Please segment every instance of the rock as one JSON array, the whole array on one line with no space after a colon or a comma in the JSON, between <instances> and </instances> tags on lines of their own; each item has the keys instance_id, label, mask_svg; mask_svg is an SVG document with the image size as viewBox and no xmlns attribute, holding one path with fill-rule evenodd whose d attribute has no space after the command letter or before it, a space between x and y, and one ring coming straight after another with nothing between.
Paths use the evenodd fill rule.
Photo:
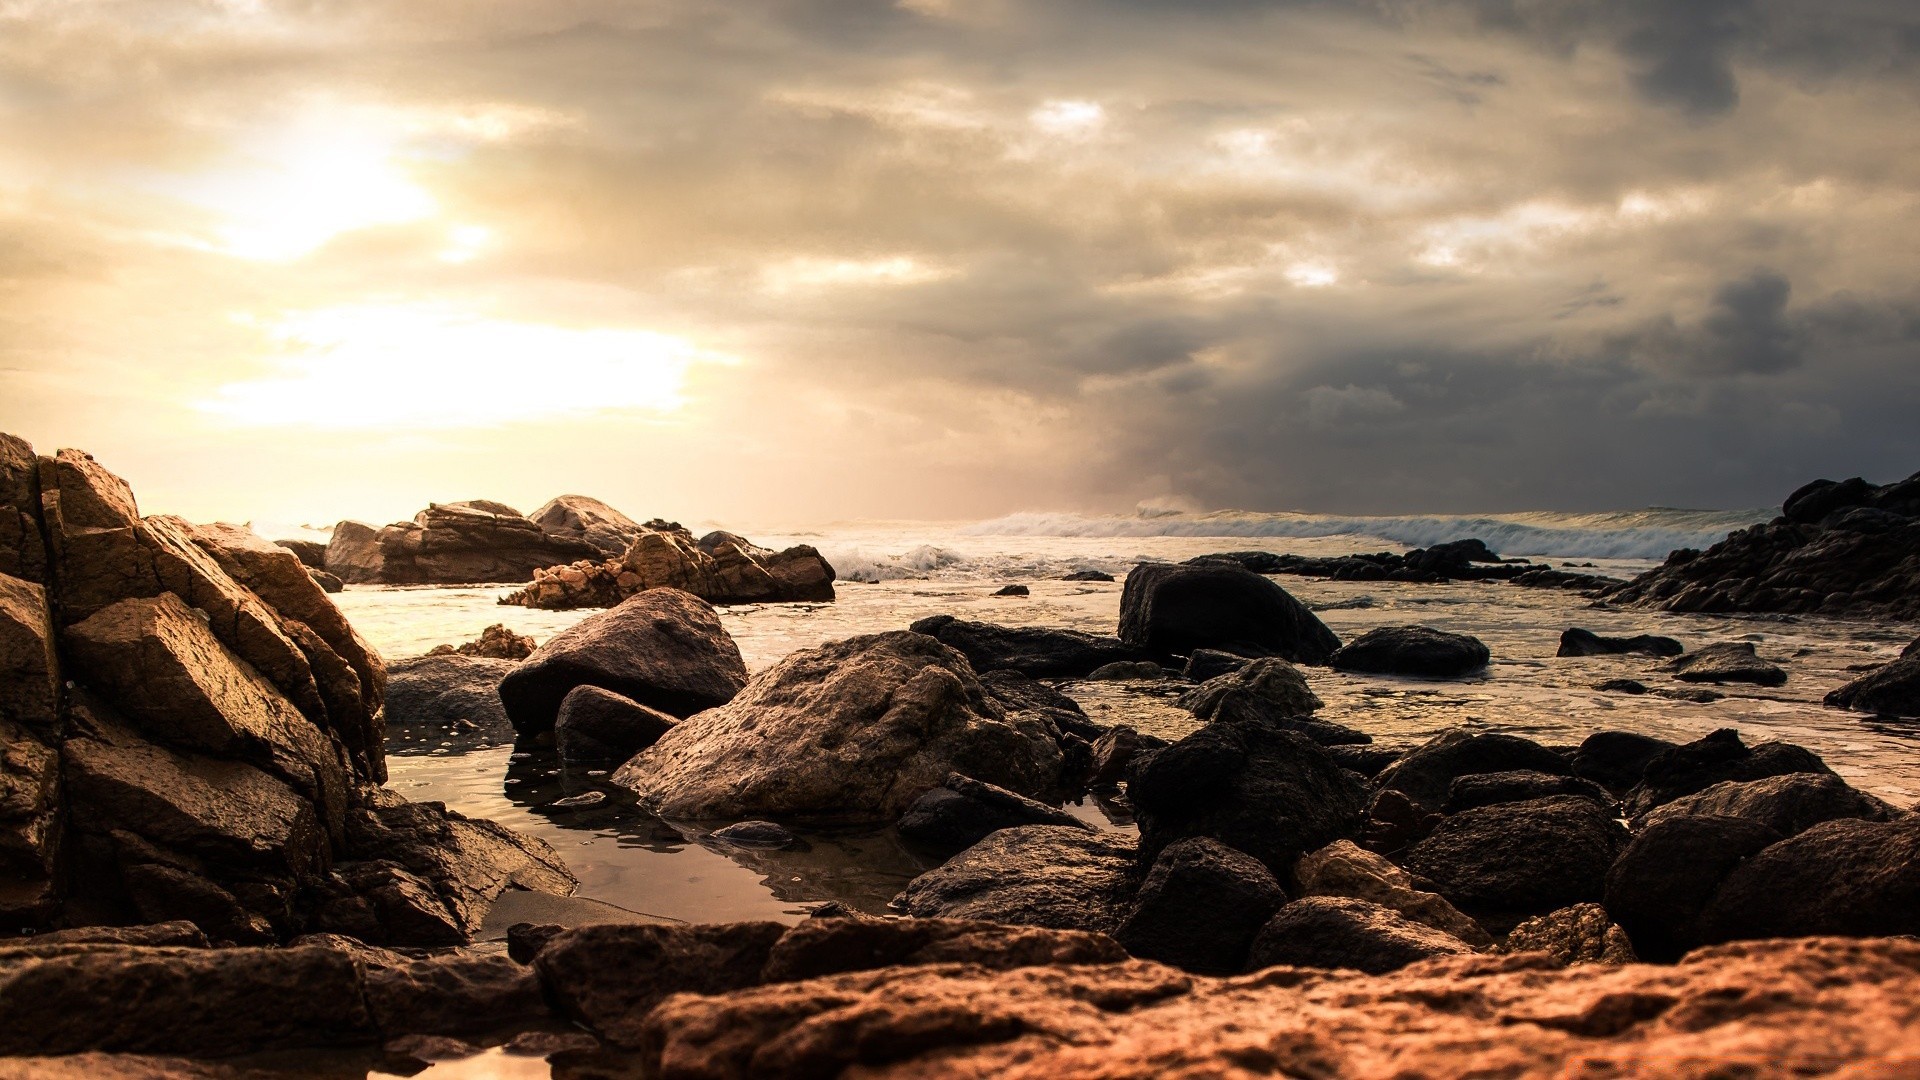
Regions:
<instances>
[{"instance_id":1,"label":"rock","mask_svg":"<svg viewBox=\"0 0 1920 1080\"><path fill-rule=\"evenodd\" d=\"M1491 656L1487 647L1477 639L1421 626L1375 628L1343 646L1326 661L1337 670L1434 678L1457 678L1485 668Z\"/></svg>"},{"instance_id":2,"label":"rock","mask_svg":"<svg viewBox=\"0 0 1920 1080\"><path fill-rule=\"evenodd\" d=\"M1646 1075L1651 1061L1666 1075L1697 1078L1731 1075L1771 1080L1822 1074L1858 1080L1881 1076L1914 1053L1910 1004L1920 989L1915 944L1816 940L1754 943L1713 950L1684 965L1542 969L1542 957L1447 956L1386 976L1283 970L1256 977L1219 980L1189 976L1145 961L1099 967L1044 967L995 972L943 967L892 968L667 1002L644 1023L640 1066L648 1075L713 1077L806 1076L916 1077L1111 1078L1152 1076L1525 1077Z\"/></svg>"},{"instance_id":3,"label":"rock","mask_svg":"<svg viewBox=\"0 0 1920 1080\"><path fill-rule=\"evenodd\" d=\"M56 909L61 840L60 675L45 592L40 585L0 574L0 921L7 927L33 927L47 924Z\"/></svg>"},{"instance_id":4,"label":"rock","mask_svg":"<svg viewBox=\"0 0 1920 1080\"><path fill-rule=\"evenodd\" d=\"M1653 635L1613 638L1603 637L1581 628L1571 628L1563 632L1556 655L1560 657L1579 657L1636 653L1664 657L1677 657L1685 652L1684 646L1673 638Z\"/></svg>"},{"instance_id":5,"label":"rock","mask_svg":"<svg viewBox=\"0 0 1920 1080\"><path fill-rule=\"evenodd\" d=\"M1127 789L1139 824L1143 858L1152 859L1167 845L1187 837L1208 836L1258 859L1277 875L1285 875L1299 855L1359 832L1367 800L1358 780L1334 763L1325 750L1305 736L1262 719L1218 719L1168 747L1135 759Z\"/></svg>"},{"instance_id":6,"label":"rock","mask_svg":"<svg viewBox=\"0 0 1920 1080\"><path fill-rule=\"evenodd\" d=\"M1406 748L1398 746L1382 747L1357 742L1328 744L1323 739L1315 739L1326 748L1331 758L1343 768L1369 779L1375 778L1405 755Z\"/></svg>"},{"instance_id":7,"label":"rock","mask_svg":"<svg viewBox=\"0 0 1920 1080\"><path fill-rule=\"evenodd\" d=\"M592 1036L579 1031L559 1032L534 1030L519 1032L501 1048L504 1054L516 1056L533 1056L545 1058L552 1062L555 1058L580 1054L591 1054L602 1050L602 1044Z\"/></svg>"},{"instance_id":8,"label":"rock","mask_svg":"<svg viewBox=\"0 0 1920 1080\"><path fill-rule=\"evenodd\" d=\"M1250 949L1248 969L1257 971L1277 965L1304 967L1352 969L1375 975L1387 973L1420 961L1473 952L1466 943L1432 927L1408 919L1392 909L1355 898L1312 895L1283 906L1259 932Z\"/></svg>"},{"instance_id":9,"label":"rock","mask_svg":"<svg viewBox=\"0 0 1920 1080\"><path fill-rule=\"evenodd\" d=\"M39 949L49 946L84 945L121 945L208 948L209 942L204 932L194 923L183 919L159 923L130 926L92 926L47 932L16 940L0 939L0 949L12 946L28 946Z\"/></svg>"},{"instance_id":10,"label":"rock","mask_svg":"<svg viewBox=\"0 0 1920 1080\"><path fill-rule=\"evenodd\" d=\"M1649 693L1649 688L1643 683L1637 680L1621 678L1607 680L1594 684L1593 688L1598 691L1605 692L1620 692L1635 695L1643 695Z\"/></svg>"},{"instance_id":11,"label":"rock","mask_svg":"<svg viewBox=\"0 0 1920 1080\"><path fill-rule=\"evenodd\" d=\"M47 553L41 527L41 495L39 462L29 444L13 435L0 433L0 574L44 586L47 582Z\"/></svg>"},{"instance_id":12,"label":"rock","mask_svg":"<svg viewBox=\"0 0 1920 1080\"><path fill-rule=\"evenodd\" d=\"M1920 716L1920 655L1915 655L1915 648L1910 645L1903 658L1873 670L1827 694L1824 701L1827 706L1888 716L1905 717Z\"/></svg>"},{"instance_id":13,"label":"rock","mask_svg":"<svg viewBox=\"0 0 1920 1080\"><path fill-rule=\"evenodd\" d=\"M325 556L327 545L317 541L289 539L271 541L277 546L284 548L293 553L302 565L310 569L325 570Z\"/></svg>"},{"instance_id":14,"label":"rock","mask_svg":"<svg viewBox=\"0 0 1920 1080\"><path fill-rule=\"evenodd\" d=\"M92 1050L195 1054L214 1057L288 1047L335 1045L368 1039L373 1031L355 962L348 955L325 948L264 949L254 948L203 949L96 945L37 950L0 950L0 1013L9 1019L0 1029L0 1055L63 1054Z\"/></svg>"},{"instance_id":15,"label":"rock","mask_svg":"<svg viewBox=\"0 0 1920 1080\"><path fill-rule=\"evenodd\" d=\"M1250 662L1249 658L1213 649L1197 649L1189 656L1182 673L1188 679L1197 683L1204 683L1210 680L1236 671Z\"/></svg>"},{"instance_id":16,"label":"rock","mask_svg":"<svg viewBox=\"0 0 1920 1080\"><path fill-rule=\"evenodd\" d=\"M346 584L338 577L324 570L308 568L307 572L310 579L326 593L333 594L343 592Z\"/></svg>"},{"instance_id":17,"label":"rock","mask_svg":"<svg viewBox=\"0 0 1920 1080\"><path fill-rule=\"evenodd\" d=\"M1789 773L1750 781L1727 781L1657 806L1635 824L1639 827L1682 816L1711 816L1743 819L1763 824L1783 836L1793 836L1821 822L1843 819L1887 821L1899 815L1899 809L1852 787L1834 773L1823 773Z\"/></svg>"},{"instance_id":18,"label":"rock","mask_svg":"<svg viewBox=\"0 0 1920 1080\"><path fill-rule=\"evenodd\" d=\"M1658 806L1725 781L1747 781L1794 773L1831 771L1815 754L1795 745L1775 742L1763 743L1748 749L1733 729L1720 729L1694 742L1663 751L1648 761L1639 784L1628 795L1624 806L1628 816L1637 818Z\"/></svg>"},{"instance_id":19,"label":"rock","mask_svg":"<svg viewBox=\"0 0 1920 1080\"><path fill-rule=\"evenodd\" d=\"M1669 667L1675 678L1685 682L1746 683L1771 687L1784 685L1788 678L1784 669L1757 658L1752 642L1727 642L1708 646L1675 660Z\"/></svg>"},{"instance_id":20,"label":"rock","mask_svg":"<svg viewBox=\"0 0 1920 1080\"><path fill-rule=\"evenodd\" d=\"M618 558L591 558L537 570L528 586L501 599L501 603L546 609L613 606L638 593L657 588L679 589L718 605L772 602L832 602L834 570L813 547L802 545L776 552L758 546L732 533L714 532L697 540L681 525L656 519L641 526Z\"/></svg>"},{"instance_id":21,"label":"rock","mask_svg":"<svg viewBox=\"0 0 1920 1080\"><path fill-rule=\"evenodd\" d=\"M798 839L792 832L773 822L761 821L744 821L716 830L710 835L713 839L735 846L775 848L788 848L798 843Z\"/></svg>"},{"instance_id":22,"label":"rock","mask_svg":"<svg viewBox=\"0 0 1920 1080\"><path fill-rule=\"evenodd\" d=\"M1368 850L1394 856L1429 836L1445 816L1391 788L1379 788L1370 802L1360 841Z\"/></svg>"},{"instance_id":23,"label":"rock","mask_svg":"<svg viewBox=\"0 0 1920 1080\"><path fill-rule=\"evenodd\" d=\"M452 654L440 654L394 662L388 669L386 720L390 726L426 725L445 726L464 722L474 724L484 736L501 739L510 738L513 732L499 694L500 681L517 666L509 661Z\"/></svg>"},{"instance_id":24,"label":"rock","mask_svg":"<svg viewBox=\"0 0 1920 1080\"><path fill-rule=\"evenodd\" d=\"M558 799L548 805L548 809L569 810L584 809L597 806L606 801L608 797L604 791L590 790L579 794Z\"/></svg>"},{"instance_id":25,"label":"rock","mask_svg":"<svg viewBox=\"0 0 1920 1080\"><path fill-rule=\"evenodd\" d=\"M1492 946L1494 940L1474 921L1437 894L1416 888L1412 877L1384 857L1361 848L1350 841L1341 840L1302 857L1293 870L1301 896L1332 896L1358 899L1393 910L1406 919L1443 932L1475 948Z\"/></svg>"},{"instance_id":26,"label":"rock","mask_svg":"<svg viewBox=\"0 0 1920 1080\"><path fill-rule=\"evenodd\" d=\"M556 1009L616 1046L639 1046L641 1026L653 1006L675 994L715 994L757 985L773 948L787 928L771 921L742 923L681 925L598 925L578 927L553 937L536 955L532 964Z\"/></svg>"},{"instance_id":27,"label":"rock","mask_svg":"<svg viewBox=\"0 0 1920 1080\"><path fill-rule=\"evenodd\" d=\"M1323 705L1298 669L1283 659L1269 657L1248 662L1232 671L1212 678L1180 697L1175 703L1204 720L1214 719L1220 700L1231 690L1243 690L1266 703L1281 717L1309 717Z\"/></svg>"},{"instance_id":28,"label":"rock","mask_svg":"<svg viewBox=\"0 0 1920 1080\"><path fill-rule=\"evenodd\" d=\"M581 685L570 691L562 701L555 723L556 746L562 760L568 763L624 762L656 742L677 723L673 717L598 686Z\"/></svg>"},{"instance_id":29,"label":"rock","mask_svg":"<svg viewBox=\"0 0 1920 1080\"><path fill-rule=\"evenodd\" d=\"M523 660L532 654L535 646L532 637L513 632L503 624L493 624L484 629L478 638L455 647L446 645L436 646L428 655L456 654L466 656L514 661Z\"/></svg>"},{"instance_id":30,"label":"rock","mask_svg":"<svg viewBox=\"0 0 1920 1080\"><path fill-rule=\"evenodd\" d=\"M1152 661L1124 661L1104 665L1085 676L1089 681L1156 681L1166 678L1169 674L1169 670Z\"/></svg>"},{"instance_id":31,"label":"rock","mask_svg":"<svg viewBox=\"0 0 1920 1080\"><path fill-rule=\"evenodd\" d=\"M1036 627L1011 627L961 620L943 614L918 620L909 627L914 632L929 635L963 654L978 674L1011 669L1032 678L1082 678L1109 664L1146 660L1145 652L1113 638L1105 638L1070 630Z\"/></svg>"},{"instance_id":32,"label":"rock","mask_svg":"<svg viewBox=\"0 0 1920 1080\"><path fill-rule=\"evenodd\" d=\"M707 819L759 816L814 821L884 821L896 819L922 794L956 771L1022 795L1051 797L1060 783L1062 758L1052 724L1028 714L1007 712L989 698L963 656L922 634L895 632L854 638L795 653L755 677L730 703L684 720L614 774L613 781L633 789L644 807L666 818Z\"/></svg>"},{"instance_id":33,"label":"rock","mask_svg":"<svg viewBox=\"0 0 1920 1080\"><path fill-rule=\"evenodd\" d=\"M547 1011L536 972L503 954L466 951L407 960L393 966L369 971L366 977L366 999L375 1027L387 1034L413 1033L444 1035L483 1033L545 1017Z\"/></svg>"},{"instance_id":34,"label":"rock","mask_svg":"<svg viewBox=\"0 0 1920 1080\"><path fill-rule=\"evenodd\" d=\"M1030 595L1030 590L1028 586L1020 584L1009 584L990 594L997 597L1022 597Z\"/></svg>"},{"instance_id":35,"label":"rock","mask_svg":"<svg viewBox=\"0 0 1920 1080\"><path fill-rule=\"evenodd\" d=\"M1073 827L1042 825L1000 829L941 866L915 878L893 902L895 908L917 918L975 919L1009 924L1110 933L1120 925L1136 883L1136 849L1130 837Z\"/></svg>"},{"instance_id":36,"label":"rock","mask_svg":"<svg viewBox=\"0 0 1920 1080\"><path fill-rule=\"evenodd\" d=\"M1581 903L1523 921L1506 938L1501 949L1508 953L1545 952L1561 965L1590 964L1617 965L1635 963L1638 959L1626 934L1610 921L1607 909L1597 903Z\"/></svg>"},{"instance_id":37,"label":"rock","mask_svg":"<svg viewBox=\"0 0 1920 1080\"><path fill-rule=\"evenodd\" d=\"M1587 736L1570 762L1573 775L1593 781L1616 793L1626 793L1641 782L1647 765L1662 753L1677 747L1674 743L1632 732L1603 731Z\"/></svg>"},{"instance_id":38,"label":"rock","mask_svg":"<svg viewBox=\"0 0 1920 1080\"><path fill-rule=\"evenodd\" d=\"M338 524L328 545L325 569L350 584L474 584L532 581L537 570L600 554L594 546L578 539L550 533L512 508L486 499L431 505L408 522L395 523L376 530L352 521Z\"/></svg>"},{"instance_id":39,"label":"rock","mask_svg":"<svg viewBox=\"0 0 1920 1080\"><path fill-rule=\"evenodd\" d=\"M1782 839L1779 833L1757 822L1732 818L1693 816L1655 822L1638 831L1607 873L1604 906L1610 917L1628 934L1639 956L1652 961L1670 962L1704 941L1699 919L1725 879L1742 862Z\"/></svg>"},{"instance_id":40,"label":"rock","mask_svg":"<svg viewBox=\"0 0 1920 1080\"><path fill-rule=\"evenodd\" d=\"M1228 686L1213 700L1201 702L1207 712L1199 718L1208 722L1235 721L1257 721L1300 733L1322 746L1363 745L1372 742L1371 735L1337 723L1297 714L1298 703L1289 706L1239 686Z\"/></svg>"},{"instance_id":41,"label":"rock","mask_svg":"<svg viewBox=\"0 0 1920 1080\"><path fill-rule=\"evenodd\" d=\"M1132 955L1202 973L1229 974L1244 970L1248 950L1255 936L1288 897L1270 872L1259 861L1209 838L1194 837L1170 844L1158 855L1114 936Z\"/></svg>"},{"instance_id":42,"label":"rock","mask_svg":"<svg viewBox=\"0 0 1920 1080\"><path fill-rule=\"evenodd\" d=\"M1819 824L1763 850L1733 869L1700 917L1701 937L1708 943L1748 938L1818 935L1871 936L1920 934L1920 815L1909 814L1892 821L1834 820Z\"/></svg>"},{"instance_id":43,"label":"rock","mask_svg":"<svg viewBox=\"0 0 1920 1080\"><path fill-rule=\"evenodd\" d=\"M1166 741L1155 736L1141 734L1129 725L1116 725L1092 744L1092 767L1087 783L1090 788L1112 787L1125 779L1131 763L1138 755L1169 745Z\"/></svg>"},{"instance_id":44,"label":"rock","mask_svg":"<svg viewBox=\"0 0 1920 1080\"><path fill-rule=\"evenodd\" d=\"M1674 552L1663 565L1603 595L1610 604L1687 612L1807 613L1895 620L1920 619L1920 474L1901 482L1875 487L1858 478L1838 484L1822 480L1795 493L1784 506L1785 517L1737 531L1704 552L1688 549Z\"/></svg>"},{"instance_id":45,"label":"rock","mask_svg":"<svg viewBox=\"0 0 1920 1080\"><path fill-rule=\"evenodd\" d=\"M888 966L962 963L995 970L1037 965L1114 963L1126 960L1126 954L1111 938L1098 934L954 919L890 919L863 917L814 917L785 932L771 949L762 975L765 982L791 981Z\"/></svg>"},{"instance_id":46,"label":"rock","mask_svg":"<svg viewBox=\"0 0 1920 1080\"><path fill-rule=\"evenodd\" d=\"M1485 806L1565 795L1588 798L1609 810L1617 805L1617 800L1597 783L1576 777L1521 770L1502 772L1473 774L1457 778L1450 788L1444 811L1449 814Z\"/></svg>"},{"instance_id":47,"label":"rock","mask_svg":"<svg viewBox=\"0 0 1920 1080\"><path fill-rule=\"evenodd\" d=\"M1199 649L1212 649L1251 657L1278 656L1296 663L1324 664L1339 646L1338 638L1300 602L1270 580L1238 567L1141 563L1129 573L1122 591L1119 639L1158 657L1186 656Z\"/></svg>"},{"instance_id":48,"label":"rock","mask_svg":"<svg viewBox=\"0 0 1920 1080\"><path fill-rule=\"evenodd\" d=\"M1057 808L957 773L948 775L941 785L918 797L896 823L902 837L947 856L970 847L997 830L1028 825L1045 825L1092 830L1092 826Z\"/></svg>"},{"instance_id":49,"label":"rock","mask_svg":"<svg viewBox=\"0 0 1920 1080\"><path fill-rule=\"evenodd\" d=\"M642 592L608 611L590 616L550 639L499 682L499 694L510 721L523 738L551 732L563 699L577 686L596 685L679 719L729 702L746 683L746 668L736 645L722 626L712 606L685 591L663 588Z\"/></svg>"},{"instance_id":50,"label":"rock","mask_svg":"<svg viewBox=\"0 0 1920 1080\"><path fill-rule=\"evenodd\" d=\"M1566 773L1567 764L1559 755L1519 736L1454 729L1438 735L1406 755L1377 778L1380 788L1401 792L1420 805L1436 811L1445 805L1454 782L1462 776L1523 770L1553 774Z\"/></svg>"},{"instance_id":51,"label":"rock","mask_svg":"<svg viewBox=\"0 0 1920 1080\"><path fill-rule=\"evenodd\" d=\"M562 495L546 502L529 516L547 534L583 541L607 555L621 555L645 527L600 500L580 495Z\"/></svg>"},{"instance_id":52,"label":"rock","mask_svg":"<svg viewBox=\"0 0 1920 1080\"><path fill-rule=\"evenodd\" d=\"M1628 840L1626 831L1594 800L1575 796L1558 796L1530 801L1492 805L1451 815L1401 857L1402 866L1434 883L1435 891L1486 926L1515 922L1520 918L1603 897L1607 871Z\"/></svg>"},{"instance_id":53,"label":"rock","mask_svg":"<svg viewBox=\"0 0 1920 1080\"><path fill-rule=\"evenodd\" d=\"M1063 576L1060 580L1079 582L1111 582L1115 580L1113 575L1103 571L1087 569L1073 572Z\"/></svg>"}]
</instances>

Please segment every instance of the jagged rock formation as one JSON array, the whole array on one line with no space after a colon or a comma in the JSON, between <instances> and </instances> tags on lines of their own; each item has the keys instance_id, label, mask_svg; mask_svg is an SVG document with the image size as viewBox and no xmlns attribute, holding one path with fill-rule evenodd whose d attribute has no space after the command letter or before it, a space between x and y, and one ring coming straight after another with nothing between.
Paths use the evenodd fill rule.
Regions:
<instances>
[{"instance_id":1,"label":"jagged rock formation","mask_svg":"<svg viewBox=\"0 0 1920 1080\"><path fill-rule=\"evenodd\" d=\"M1604 595L1613 604L1686 612L1784 612L1920 620L1920 473L1901 481L1876 487L1859 478L1839 482L1816 480L1790 495L1776 520L1735 532L1704 552L1685 548L1672 553L1663 565Z\"/></svg>"},{"instance_id":2,"label":"jagged rock formation","mask_svg":"<svg viewBox=\"0 0 1920 1080\"><path fill-rule=\"evenodd\" d=\"M337 524L327 548L325 569L348 584L463 584L529 581L537 569L599 554L599 549L584 540L546 530L511 507L484 499L431 505L408 522L393 523L377 530L355 521Z\"/></svg>"},{"instance_id":3,"label":"jagged rock formation","mask_svg":"<svg viewBox=\"0 0 1920 1080\"><path fill-rule=\"evenodd\" d=\"M681 589L716 604L779 602L832 602L834 570L812 546L802 545L777 552L758 546L730 532L713 532L697 540L681 525L656 519L641 526L617 558L583 560L536 570L529 585L501 599L501 603L551 610L613 606L643 590L664 587Z\"/></svg>"},{"instance_id":4,"label":"jagged rock formation","mask_svg":"<svg viewBox=\"0 0 1920 1080\"><path fill-rule=\"evenodd\" d=\"M465 939L495 894L512 882L556 892L572 888L563 863L543 844L383 791L385 668L291 552L239 528L140 515L131 488L84 453L68 450L37 459L24 441L0 435L0 733L0 925L20 927L189 920L213 939L270 942L318 925L350 926L368 940L442 944Z\"/></svg>"}]
</instances>

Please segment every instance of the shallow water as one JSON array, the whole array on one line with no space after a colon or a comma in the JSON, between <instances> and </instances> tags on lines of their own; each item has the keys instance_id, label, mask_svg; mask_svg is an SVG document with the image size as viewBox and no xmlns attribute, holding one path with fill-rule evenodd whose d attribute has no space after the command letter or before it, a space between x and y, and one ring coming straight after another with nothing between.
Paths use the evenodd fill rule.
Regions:
<instances>
[{"instance_id":1,"label":"shallow water","mask_svg":"<svg viewBox=\"0 0 1920 1080\"><path fill-rule=\"evenodd\" d=\"M1575 743L1595 729L1619 728L1680 740L1735 726L1750 743L1779 738L1808 746L1854 784L1904 806L1920 800L1920 727L1823 708L1820 698L1861 666L1891 659L1920 627L1813 619L1734 618L1597 610L1577 594L1481 582L1439 586L1333 582L1284 577L1276 581L1310 605L1344 639L1379 625L1417 623L1475 635L1488 644L1495 660L1482 677L1442 682L1305 669L1327 718L1365 731L1384 743L1417 741L1459 724L1523 734L1549 744ZM641 812L601 774L562 770L548 753L510 761L511 747L475 745L443 731L390 732L390 785L412 799L437 799L462 812L493 818L552 842L581 878L580 895L658 916L693 921L764 918L792 921L827 899L874 912L933 860L905 846L890 829L802 830L803 850L739 849L711 839L708 824L666 823ZM1254 540L1182 537L978 537L921 527L862 537L863 547L894 561L928 547L951 555L924 578L841 584L836 604L762 605L721 610L751 670L759 671L793 651L852 635L904 628L915 619L942 612L985 621L1115 632L1120 584L1050 581L1067 570L1091 566L1121 575L1139 557L1176 560L1211 551L1256 548L1319 555L1396 548L1368 538ZM437 643L466 641L495 621L542 640L593 612L540 612L494 604L506 587L352 589L336 598L361 632L388 658L421 654ZM1761 656L1787 667L1791 679L1782 688L1719 687L1728 697L1707 705L1594 690L1606 678L1637 678L1653 687L1676 684L1649 657L1554 658L1560 633L1572 625L1604 634L1663 633L1694 647L1725 640L1752 640ZM1195 724L1170 704L1170 684L1069 682L1062 687L1096 718L1177 739ZM1091 801L1070 810L1102 827L1128 829L1124 812L1111 815ZM583 811L553 808L555 800L589 790L607 791L607 800ZM1596 559L1596 572L1627 576L1651 563ZM989 594L1012 580L1030 585L1030 598L999 598Z\"/></svg>"}]
</instances>

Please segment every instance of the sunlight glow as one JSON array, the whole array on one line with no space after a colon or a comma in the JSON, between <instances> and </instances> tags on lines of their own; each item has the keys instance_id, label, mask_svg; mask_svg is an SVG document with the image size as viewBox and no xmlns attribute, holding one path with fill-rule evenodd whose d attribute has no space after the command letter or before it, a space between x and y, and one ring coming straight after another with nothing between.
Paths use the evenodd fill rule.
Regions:
<instances>
[{"instance_id":1,"label":"sunlight glow","mask_svg":"<svg viewBox=\"0 0 1920 1080\"><path fill-rule=\"evenodd\" d=\"M340 307L292 314L265 324L278 349L275 374L220 387L215 396L196 403L199 409L238 424L360 429L485 427L510 422L608 410L641 409L665 414L683 407L686 373L697 363L738 363L734 358L702 350L682 338L644 330L600 328L587 329L489 319L440 307Z\"/></svg>"},{"instance_id":2,"label":"sunlight glow","mask_svg":"<svg viewBox=\"0 0 1920 1080\"><path fill-rule=\"evenodd\" d=\"M495 236L494 231L484 226L472 225L460 225L449 230L447 246L437 255L441 261L452 264L462 264L471 262L494 244Z\"/></svg>"},{"instance_id":3,"label":"sunlight glow","mask_svg":"<svg viewBox=\"0 0 1920 1080\"><path fill-rule=\"evenodd\" d=\"M1104 125L1106 118L1105 109L1097 102L1077 100L1053 100L1045 103L1031 112L1029 119L1034 126L1047 133L1066 137L1083 136L1093 133Z\"/></svg>"},{"instance_id":4,"label":"sunlight glow","mask_svg":"<svg viewBox=\"0 0 1920 1080\"><path fill-rule=\"evenodd\" d=\"M1285 271L1285 276L1289 282L1298 287L1309 288L1318 288L1331 286L1339 282L1339 274L1333 267L1323 264L1302 262L1292 265Z\"/></svg>"},{"instance_id":5,"label":"sunlight glow","mask_svg":"<svg viewBox=\"0 0 1920 1080\"><path fill-rule=\"evenodd\" d=\"M769 292L779 294L811 289L843 287L900 286L918 284L939 280L949 276L949 272L905 256L863 260L840 260L812 257L793 258L764 268L761 273L763 287Z\"/></svg>"}]
</instances>

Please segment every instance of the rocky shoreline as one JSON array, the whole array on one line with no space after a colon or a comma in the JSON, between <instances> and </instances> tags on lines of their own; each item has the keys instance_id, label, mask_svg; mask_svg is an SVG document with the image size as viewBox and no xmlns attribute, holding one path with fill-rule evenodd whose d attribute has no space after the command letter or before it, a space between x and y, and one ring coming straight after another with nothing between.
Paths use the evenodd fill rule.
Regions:
<instances>
[{"instance_id":1,"label":"rocky shoreline","mask_svg":"<svg viewBox=\"0 0 1920 1080\"><path fill-rule=\"evenodd\" d=\"M1418 625L1377 625L1346 640L1240 554L1134 568L1111 636L938 617L801 651L752 676L708 599L670 583L640 588L537 646L498 626L471 644L388 666L363 644L294 553L235 530L140 516L125 485L80 453L37 458L18 440L0 439L0 664L4 664L6 913L36 934L0 941L1 1076L281 1076L247 1055L297 1048L365 1047L360 1066L410 1071L488 1051L549 1058L556 1075L1562 1075L1576 1065L1596 1075L1880 1076L1920 1061L1919 986L1920 814L1852 788L1808 749L1724 730L1684 744L1604 727L1566 746L1476 726L1404 746L1320 717L1313 678L1472 679L1493 657L1477 638ZM521 744L604 769L651 814L704 824L737 844L782 847L807 823L886 825L943 861L900 892L890 919L825 907L804 923L672 924L554 901L555 922L515 924L500 942L473 942L490 906L509 888L564 897L574 884L561 858L540 842L383 789L385 724L490 724ZM1769 684L1795 676L1742 642L1603 636L1570 627L1561 655L1639 654L1677 685ZM1047 681L1142 678L1184 687L1176 702L1199 726L1175 741L1098 721ZM1896 714L1912 706L1919 641L1903 657L1829 694L1830 704ZM1100 829L1058 808L1086 791L1130 813L1137 830ZM552 518L604 552L621 526L579 502ZM645 543L708 553L684 531L650 523L614 567Z\"/></svg>"}]
</instances>

